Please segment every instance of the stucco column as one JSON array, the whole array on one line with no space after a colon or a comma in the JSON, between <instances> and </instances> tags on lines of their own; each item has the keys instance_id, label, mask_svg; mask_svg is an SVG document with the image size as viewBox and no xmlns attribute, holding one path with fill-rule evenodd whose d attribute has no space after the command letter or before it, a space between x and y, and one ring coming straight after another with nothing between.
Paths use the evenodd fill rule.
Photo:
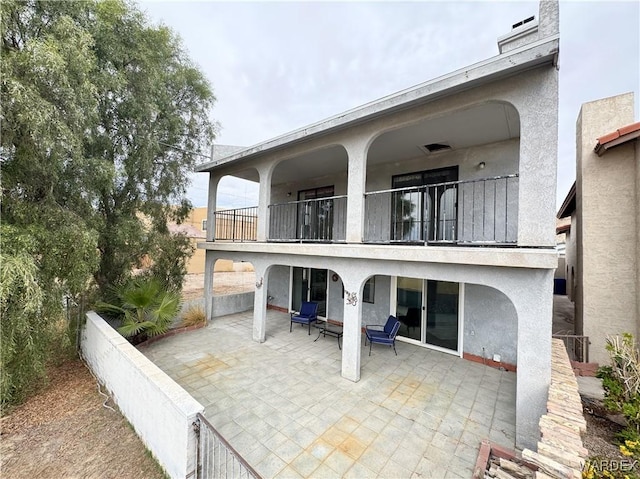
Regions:
<instances>
[{"instance_id":1,"label":"stucco column","mask_svg":"<svg viewBox=\"0 0 640 479\"><path fill-rule=\"evenodd\" d=\"M213 251L207 250L205 252L205 262L204 285L204 305L206 320L210 321L212 320L213 294L213 277L216 258Z\"/></svg>"},{"instance_id":2,"label":"stucco column","mask_svg":"<svg viewBox=\"0 0 640 479\"><path fill-rule=\"evenodd\" d=\"M346 243L361 243L363 238L364 212L364 197L366 182L366 165L367 143L366 139L357 139L343 144L348 154L347 214L346 225Z\"/></svg>"},{"instance_id":3,"label":"stucco column","mask_svg":"<svg viewBox=\"0 0 640 479\"><path fill-rule=\"evenodd\" d=\"M361 323L362 311L361 292L363 281L355 278L343 278L345 291L343 313L343 331L342 354L342 377L350 380L356 382L360 380L361 355Z\"/></svg>"},{"instance_id":4,"label":"stucco column","mask_svg":"<svg viewBox=\"0 0 640 479\"><path fill-rule=\"evenodd\" d=\"M546 78L539 86L540 90L536 96L536 102L516 106L520 114L520 142L518 192L518 246L555 247L555 232L557 157L558 106L558 74L556 69L548 69L545 74ZM523 98L522 102L531 101Z\"/></svg>"},{"instance_id":5,"label":"stucco column","mask_svg":"<svg viewBox=\"0 0 640 479\"><path fill-rule=\"evenodd\" d=\"M256 280L254 296L253 321L253 340L260 343L266 342L266 326L268 279L268 267L254 262L255 278Z\"/></svg>"},{"instance_id":6,"label":"stucco column","mask_svg":"<svg viewBox=\"0 0 640 479\"><path fill-rule=\"evenodd\" d=\"M269 206L271 199L271 188L272 174L275 167L274 163L259 167L258 170L260 181L258 207L257 232L257 241L262 242L266 242L268 236L269 214Z\"/></svg>"},{"instance_id":7,"label":"stucco column","mask_svg":"<svg viewBox=\"0 0 640 479\"><path fill-rule=\"evenodd\" d=\"M207 218L206 241L215 241L215 216L217 196L217 189L221 176L210 172L209 175L208 201L207 206Z\"/></svg>"},{"instance_id":8,"label":"stucco column","mask_svg":"<svg viewBox=\"0 0 640 479\"><path fill-rule=\"evenodd\" d=\"M527 282L525 286L517 289L514 294L509 294L517 311L518 320L517 343L517 378L516 401L516 447L521 449L528 448L536 450L539 437L538 423L541 416L546 413L546 406L551 373L551 348L553 301L553 270L536 270L533 274L538 276L537 280Z\"/></svg>"}]
</instances>

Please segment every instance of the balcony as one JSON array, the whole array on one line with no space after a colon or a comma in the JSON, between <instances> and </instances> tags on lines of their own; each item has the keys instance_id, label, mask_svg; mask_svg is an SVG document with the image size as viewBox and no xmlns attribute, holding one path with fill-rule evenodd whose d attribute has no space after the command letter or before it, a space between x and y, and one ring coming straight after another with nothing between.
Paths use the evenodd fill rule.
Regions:
<instances>
[{"instance_id":1,"label":"balcony","mask_svg":"<svg viewBox=\"0 0 640 479\"><path fill-rule=\"evenodd\" d=\"M393 243L416 244L481 245L508 245L517 243L518 199L518 174L473 180L455 181L427 185L370 192L365 194L365 221L363 242L389 244Z\"/></svg>"},{"instance_id":2,"label":"balcony","mask_svg":"<svg viewBox=\"0 0 640 479\"><path fill-rule=\"evenodd\" d=\"M312 199L269 205L269 240L279 242L306 242L329 243L344 242L346 237L346 219L347 195Z\"/></svg>"},{"instance_id":3,"label":"balcony","mask_svg":"<svg viewBox=\"0 0 640 479\"><path fill-rule=\"evenodd\" d=\"M378 244L455 245L507 246L517 244L518 204L518 174L471 180L455 181L419 186L367 192L364 199L364 222L363 243ZM268 205L268 241L284 242L344 243L346 238L347 195L342 195ZM257 240L257 207L224 210L215 212L215 240L242 242Z\"/></svg>"},{"instance_id":4,"label":"balcony","mask_svg":"<svg viewBox=\"0 0 640 479\"><path fill-rule=\"evenodd\" d=\"M247 208L232 209L216 211L214 214L215 222L215 240L240 242L251 241L256 241L257 237L257 207L245 207Z\"/></svg>"}]
</instances>

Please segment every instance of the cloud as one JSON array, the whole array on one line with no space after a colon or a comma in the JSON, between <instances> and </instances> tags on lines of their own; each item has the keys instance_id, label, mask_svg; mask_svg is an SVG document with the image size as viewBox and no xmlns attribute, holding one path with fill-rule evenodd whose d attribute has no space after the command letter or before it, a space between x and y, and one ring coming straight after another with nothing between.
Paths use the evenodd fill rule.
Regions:
<instances>
[{"instance_id":1,"label":"cloud","mask_svg":"<svg viewBox=\"0 0 640 479\"><path fill-rule=\"evenodd\" d=\"M250 146L498 54L496 38L507 33L515 22L538 13L538 2L425 2L145 2L141 4L156 21L161 19L182 36L188 52L212 83L218 100L212 116L222 124L218 143ZM629 91L635 91L637 110L639 105L640 9L638 2L564 2L560 3L561 36L559 102L558 205L575 177L575 123L581 103ZM193 185L192 196L199 197L203 190L200 180Z\"/></svg>"}]
</instances>

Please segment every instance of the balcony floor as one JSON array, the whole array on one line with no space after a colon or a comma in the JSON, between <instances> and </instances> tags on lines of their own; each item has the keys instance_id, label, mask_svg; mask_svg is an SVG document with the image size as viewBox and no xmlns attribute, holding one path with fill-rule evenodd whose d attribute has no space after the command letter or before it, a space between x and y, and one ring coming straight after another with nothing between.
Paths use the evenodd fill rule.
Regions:
<instances>
[{"instance_id":1,"label":"balcony floor","mask_svg":"<svg viewBox=\"0 0 640 479\"><path fill-rule=\"evenodd\" d=\"M356 384L341 377L341 354L335 338L317 338L313 328L309 337L306 327L296 325L289 334L289 316L280 312L268 311L266 343L260 344L252 340L252 315L251 311L215 319L208 327L170 337L141 348L142 352L182 386L205 407L205 417L264 478L335 477L371 478L448 477L471 477L481 439L486 438L510 448L514 448L516 375L406 343L397 343L397 358L391 348L375 345L369 358L369 347L362 347L361 380Z\"/></svg>"}]
</instances>

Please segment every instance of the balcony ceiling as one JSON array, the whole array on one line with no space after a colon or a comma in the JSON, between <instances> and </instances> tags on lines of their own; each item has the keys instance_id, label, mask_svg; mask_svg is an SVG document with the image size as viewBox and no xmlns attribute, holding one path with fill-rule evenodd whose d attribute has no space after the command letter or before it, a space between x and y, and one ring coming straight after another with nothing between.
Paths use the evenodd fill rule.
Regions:
<instances>
[{"instance_id":1,"label":"balcony ceiling","mask_svg":"<svg viewBox=\"0 0 640 479\"><path fill-rule=\"evenodd\" d=\"M513 106L503 103L493 102L484 104L438 117L432 117L382 134L371 145L367 160L368 166L379 165L385 163L402 161L422 156L426 157L439 155L447 153L429 153L423 146L432 143L448 144L454 150L502 141L520 137L520 125L518 113ZM279 164L274 173L273 184L293 183L303 178L313 178L344 173L347 169L347 151L341 146L337 145L304 154ZM256 171L248 170L234 175L256 181Z\"/></svg>"}]
</instances>

